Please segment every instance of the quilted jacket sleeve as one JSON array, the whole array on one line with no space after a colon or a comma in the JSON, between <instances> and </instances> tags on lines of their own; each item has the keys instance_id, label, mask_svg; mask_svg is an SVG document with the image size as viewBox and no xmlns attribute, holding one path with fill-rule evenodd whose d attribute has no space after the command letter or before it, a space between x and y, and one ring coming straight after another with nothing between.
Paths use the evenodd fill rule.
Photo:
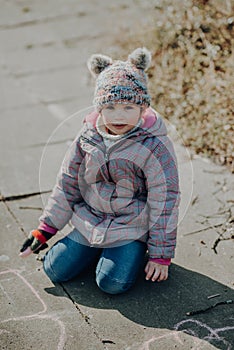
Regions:
<instances>
[{"instance_id":1,"label":"quilted jacket sleeve","mask_svg":"<svg viewBox=\"0 0 234 350\"><path fill-rule=\"evenodd\" d=\"M51 195L48 200L47 204L42 215L39 220L44 223L59 230L60 230L68 223L72 216L74 204L82 200L82 198L79 187L78 182L78 178L79 168L83 158L82 151L79 142L78 137L72 144L68 150L66 154L60 170L57 177L57 181Z\"/></svg>"},{"instance_id":2,"label":"quilted jacket sleeve","mask_svg":"<svg viewBox=\"0 0 234 350\"><path fill-rule=\"evenodd\" d=\"M178 210L180 199L179 183L176 159L172 143L166 135L157 140L157 144L147 161L144 169L145 173L148 193L148 197L147 201L149 210L149 226L148 249L150 258L166 259L174 257L174 252L176 244L177 227L178 219Z\"/></svg>"}]
</instances>

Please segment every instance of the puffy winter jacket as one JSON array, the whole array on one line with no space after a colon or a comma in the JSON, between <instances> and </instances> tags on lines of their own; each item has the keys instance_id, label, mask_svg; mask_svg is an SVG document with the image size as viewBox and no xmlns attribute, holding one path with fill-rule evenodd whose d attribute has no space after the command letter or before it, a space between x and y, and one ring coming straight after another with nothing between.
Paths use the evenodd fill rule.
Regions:
<instances>
[{"instance_id":1,"label":"puffy winter jacket","mask_svg":"<svg viewBox=\"0 0 234 350\"><path fill-rule=\"evenodd\" d=\"M40 219L43 223L60 230L70 221L93 247L112 247L129 241L138 239L147 242L150 258L173 258L175 249L178 215L178 210L180 194L176 159L172 143L168 137L165 125L159 114L149 107L142 117L143 121L141 126L125 137L117 141L107 149L101 135L97 132L96 125L98 115L95 111L86 117L81 131L68 150L57 178L57 182Z\"/></svg>"}]
</instances>

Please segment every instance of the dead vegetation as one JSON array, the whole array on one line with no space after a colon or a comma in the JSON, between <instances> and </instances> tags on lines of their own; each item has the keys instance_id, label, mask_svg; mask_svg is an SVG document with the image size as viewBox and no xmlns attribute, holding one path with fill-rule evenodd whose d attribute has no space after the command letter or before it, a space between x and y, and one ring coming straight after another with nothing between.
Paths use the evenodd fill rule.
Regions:
<instances>
[{"instance_id":1,"label":"dead vegetation","mask_svg":"<svg viewBox=\"0 0 234 350\"><path fill-rule=\"evenodd\" d=\"M233 47L234 17L232 17L231 1L207 0L200 0L176 1L168 0L166 1L154 1L152 6L155 13L155 21L152 27L143 28L139 34L130 35L124 43L121 37L119 43L124 49L134 48L138 45L147 46L153 54L153 65L149 71L150 84L153 106L163 115L176 125L178 132L182 136L184 144L196 153L211 158L218 163L225 165L234 173L234 149L233 98L234 85L233 76L233 64L234 60Z\"/></svg>"}]
</instances>

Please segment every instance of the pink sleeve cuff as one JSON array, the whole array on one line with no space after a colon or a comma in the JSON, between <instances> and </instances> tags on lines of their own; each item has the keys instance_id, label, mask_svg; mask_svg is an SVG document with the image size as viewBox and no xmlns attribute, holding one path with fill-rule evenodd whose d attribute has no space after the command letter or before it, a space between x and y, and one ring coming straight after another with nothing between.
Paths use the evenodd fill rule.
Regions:
<instances>
[{"instance_id":1,"label":"pink sleeve cuff","mask_svg":"<svg viewBox=\"0 0 234 350\"><path fill-rule=\"evenodd\" d=\"M40 229L52 234L56 234L58 230L55 228L50 226L43 222L40 222L38 229Z\"/></svg>"},{"instance_id":2,"label":"pink sleeve cuff","mask_svg":"<svg viewBox=\"0 0 234 350\"><path fill-rule=\"evenodd\" d=\"M161 265L165 265L169 266L171 263L171 258L165 258L167 259L159 258L149 258L149 261L152 261Z\"/></svg>"}]
</instances>

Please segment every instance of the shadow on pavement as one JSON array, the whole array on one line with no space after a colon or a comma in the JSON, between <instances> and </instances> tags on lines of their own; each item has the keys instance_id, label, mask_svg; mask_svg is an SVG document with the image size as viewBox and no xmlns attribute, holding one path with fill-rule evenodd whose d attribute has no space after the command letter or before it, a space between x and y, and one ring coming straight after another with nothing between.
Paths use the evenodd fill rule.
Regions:
<instances>
[{"instance_id":1,"label":"shadow on pavement","mask_svg":"<svg viewBox=\"0 0 234 350\"><path fill-rule=\"evenodd\" d=\"M219 305L203 313L191 316L186 315L187 312L204 309L221 301L234 300L234 291L226 286L198 273L188 270L177 265L173 264L170 269L170 276L168 280L162 283L154 283L144 280L144 275L143 270L140 276L135 287L125 294L113 296L104 293L98 289L95 282L94 269L87 271L75 279L62 285L64 290L71 299L78 304L99 309L110 309L117 310L128 319L136 323L146 327L161 328L173 330L183 331L193 336L207 341L218 349L231 350L234 343L234 304ZM56 287L46 289L47 292L56 296L61 295L62 289L55 286ZM218 294L220 295L210 299L208 297Z\"/></svg>"}]
</instances>

